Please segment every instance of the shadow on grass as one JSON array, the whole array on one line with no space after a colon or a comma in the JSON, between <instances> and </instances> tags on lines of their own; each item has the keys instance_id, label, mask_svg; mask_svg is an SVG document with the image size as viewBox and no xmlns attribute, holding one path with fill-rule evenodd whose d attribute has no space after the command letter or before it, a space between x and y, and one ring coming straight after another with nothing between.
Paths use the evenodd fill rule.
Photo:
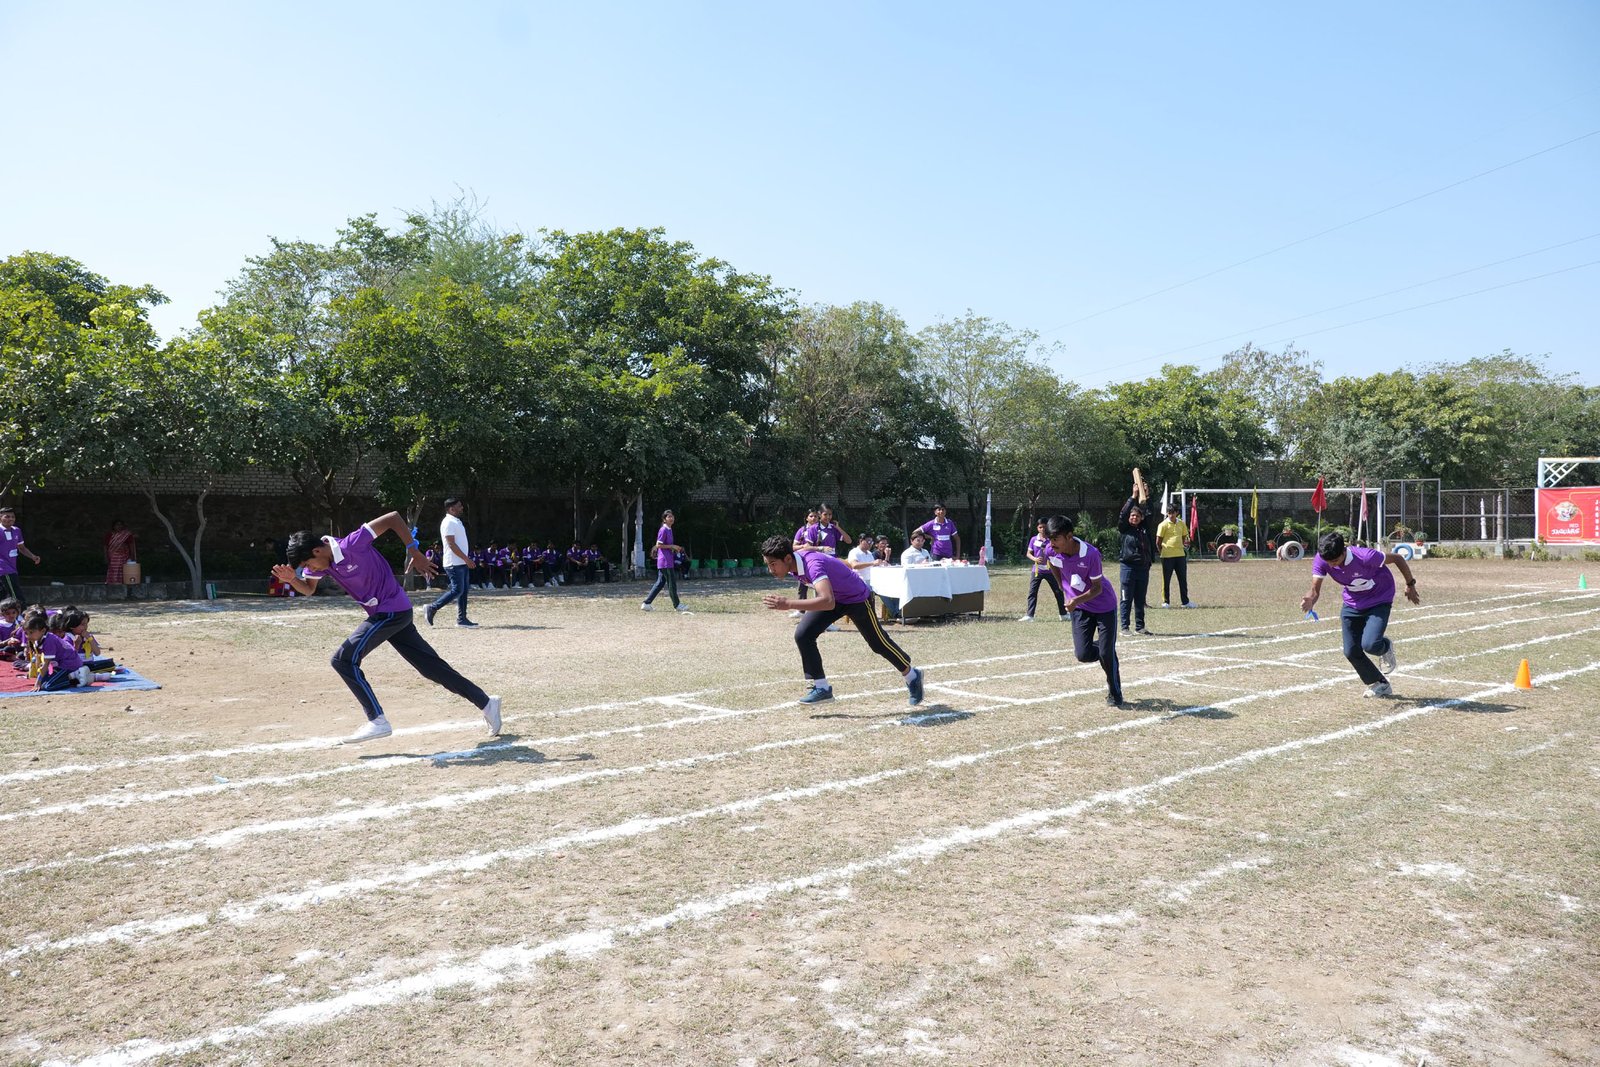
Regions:
<instances>
[{"instance_id":1,"label":"shadow on grass","mask_svg":"<svg viewBox=\"0 0 1600 1067\"><path fill-rule=\"evenodd\" d=\"M1450 710L1476 714L1501 714L1514 712L1522 709L1508 705L1483 701L1468 701L1461 704L1456 705ZM1419 700L1414 703L1421 704L1430 703L1430 701Z\"/></svg>"},{"instance_id":2,"label":"shadow on grass","mask_svg":"<svg viewBox=\"0 0 1600 1067\"><path fill-rule=\"evenodd\" d=\"M1236 718L1235 714L1227 710L1209 707L1202 707L1165 698L1143 698L1127 701L1125 705L1129 709L1166 715L1169 719L1190 718L1221 721Z\"/></svg>"},{"instance_id":3,"label":"shadow on grass","mask_svg":"<svg viewBox=\"0 0 1600 1067\"><path fill-rule=\"evenodd\" d=\"M917 727L934 727L947 725L974 717L974 713L955 710L943 705L935 704L908 714L900 719L902 725Z\"/></svg>"},{"instance_id":4,"label":"shadow on grass","mask_svg":"<svg viewBox=\"0 0 1600 1067\"><path fill-rule=\"evenodd\" d=\"M358 758L363 761L401 756L430 761L436 766L467 764L480 766L507 763L536 764L592 761L597 758L593 753L575 753L571 755L552 757L540 751L519 745L520 735L506 733L494 738L487 738L472 748L445 752L377 753L364 754Z\"/></svg>"}]
</instances>

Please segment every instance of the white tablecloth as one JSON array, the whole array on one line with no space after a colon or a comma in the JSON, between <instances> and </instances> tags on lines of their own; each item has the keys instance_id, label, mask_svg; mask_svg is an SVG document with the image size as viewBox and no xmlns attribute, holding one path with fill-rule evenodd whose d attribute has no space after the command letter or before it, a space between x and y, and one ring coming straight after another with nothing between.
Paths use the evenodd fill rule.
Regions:
<instances>
[{"instance_id":1,"label":"white tablecloth","mask_svg":"<svg viewBox=\"0 0 1600 1067\"><path fill-rule=\"evenodd\" d=\"M874 567L866 570L872 590L879 595L903 601L925 597L949 600L959 594L988 591L990 587L989 576L986 567L977 565L961 566L933 565L922 565L910 567Z\"/></svg>"}]
</instances>

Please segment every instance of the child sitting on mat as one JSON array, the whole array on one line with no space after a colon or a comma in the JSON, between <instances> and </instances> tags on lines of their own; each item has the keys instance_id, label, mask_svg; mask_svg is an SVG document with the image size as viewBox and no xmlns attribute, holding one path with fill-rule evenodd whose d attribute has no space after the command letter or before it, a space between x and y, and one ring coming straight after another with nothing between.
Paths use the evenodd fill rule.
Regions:
<instances>
[{"instance_id":1,"label":"child sitting on mat","mask_svg":"<svg viewBox=\"0 0 1600 1067\"><path fill-rule=\"evenodd\" d=\"M93 675L69 640L51 632L49 625L43 617L33 615L24 624L29 640L35 645L40 663L36 686L39 691L54 691L92 684Z\"/></svg>"},{"instance_id":2,"label":"child sitting on mat","mask_svg":"<svg viewBox=\"0 0 1600 1067\"><path fill-rule=\"evenodd\" d=\"M95 673L115 671L115 662L111 658L102 656L102 649L97 639L89 630L90 615L81 609L71 608L62 611L65 634L88 668Z\"/></svg>"},{"instance_id":3,"label":"child sitting on mat","mask_svg":"<svg viewBox=\"0 0 1600 1067\"><path fill-rule=\"evenodd\" d=\"M24 635L18 619L21 613L21 604L15 598L6 598L0 601L0 661L14 660L24 647L25 641Z\"/></svg>"}]
</instances>

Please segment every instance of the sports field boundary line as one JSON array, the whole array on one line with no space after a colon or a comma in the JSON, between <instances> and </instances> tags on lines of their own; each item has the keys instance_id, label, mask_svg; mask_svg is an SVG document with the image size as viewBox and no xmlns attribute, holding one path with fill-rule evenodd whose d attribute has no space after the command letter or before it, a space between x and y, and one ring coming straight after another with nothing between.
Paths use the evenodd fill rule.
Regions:
<instances>
[{"instance_id":1,"label":"sports field boundary line","mask_svg":"<svg viewBox=\"0 0 1600 1067\"><path fill-rule=\"evenodd\" d=\"M164 753L92 764L79 763L0 774L0 786L67 775L129 769L136 767L272 753L337 748L344 739L340 734L190 752ZM617 701L601 701L553 711L505 716L505 724L533 717L550 718L642 707L663 702L784 684L789 679L783 678ZM926 670L1070 654L1069 648L1051 649L921 665ZM465 732L481 729L479 719L456 719L396 728L391 736L404 737L457 730ZM1263 630L1282 631L1282 625L1264 625L1204 634L1167 636L1162 641L1221 636ZM1536 597L1536 591L1437 604L1440 608ZM1426 620L1480 614L1484 612L1440 614L1435 611L1421 617L1408 613L1391 621L1391 627ZM1291 624L1308 627L1300 633L1278 635L1271 643L1320 636L1324 631L1316 624L1301 620ZM833 675L836 679L866 677L881 673L879 669ZM1191 651L1224 651L1230 648L1260 647L1248 642ZM1600 596L1599 590L1549 602L1556 603ZM1071 663L1065 669L1079 669L1094 666ZM1518 604L1487 611L1517 610ZM1128 656L1131 663L1141 657ZM1153 648L1152 653L1168 651Z\"/></svg>"},{"instance_id":2,"label":"sports field boundary line","mask_svg":"<svg viewBox=\"0 0 1600 1067\"><path fill-rule=\"evenodd\" d=\"M586 957L616 947L620 942L645 937L684 923L708 920L736 908L838 882L850 883L861 875L917 862L930 862L956 850L965 850L1082 815L1088 811L1113 805L1125 807L1177 785L1292 752L1364 736L1437 711L1512 691L1515 687L1508 683L1324 733L1250 750L1211 764L1190 767L1142 784L1096 793L1064 806L1023 811L974 828L956 826L942 836L927 838L868 858L792 877L747 885L716 896L686 900L670 910L629 924L588 929L530 947L522 944L491 946L466 962L441 964L417 973L319 1000L302 1002L269 1012L251 1023L226 1026L198 1036L169 1043L140 1038L75 1061L50 1061L48 1067L125 1067L151 1059L237 1044L273 1031L294 1030L330 1021L361 1009L428 998L441 990L469 985L478 993L530 975L543 960L559 955ZM1600 668L1600 661L1539 678L1543 685Z\"/></svg>"},{"instance_id":3,"label":"sports field boundary line","mask_svg":"<svg viewBox=\"0 0 1600 1067\"><path fill-rule=\"evenodd\" d=\"M573 831L520 848L429 861L338 883L324 883L297 890L267 894L252 902L225 905L213 911L130 921L97 931L51 940L40 937L0 952L0 963L41 952L53 952L109 942L136 943L139 939L212 924L212 915L230 924L252 920L263 910L292 911L383 888L410 884L425 877L481 870L501 862L518 862L566 847L640 835L716 815L752 810L775 803L846 791L933 770L951 770L1006 756L1154 725L1287 694L1325 686L1322 682L1305 686L1295 686L1071 731L1055 731L1044 736L973 752L931 758L918 765L890 769L854 778L793 786L671 816L638 816L610 826ZM685 764L682 760L574 774L564 784L577 784L600 777L617 777ZM802 743L842 739L848 735L835 732L796 741L767 742L762 748L796 747ZM886 722L854 731L849 736L894 725ZM542 788L520 788L515 792L542 793ZM716 754L718 760L743 752ZM1558 639L1548 635L1537 641Z\"/></svg>"},{"instance_id":4,"label":"sports field boundary line","mask_svg":"<svg viewBox=\"0 0 1600 1067\"><path fill-rule=\"evenodd\" d=\"M752 709L725 709L671 697L645 698L662 706L703 712L699 715L610 727L572 734L504 742L486 741L470 749L437 752L424 755L397 755L314 770L176 787L147 794L104 793L78 800L0 813L0 823L97 810L124 810L144 804L222 795L260 786L273 788L345 775L476 758L491 754L525 750L531 753L547 747L619 736L638 736L646 732L774 713L793 707L792 699ZM930 689L977 700L1002 701L1001 706L1028 707L1098 693L1098 685L1027 698L969 693L951 686L1050 674L1099 670L1098 665L1072 662L1058 667L929 682ZM1228 659L1220 666L1192 671L1125 680L1124 689L1196 679L1248 665L1273 665L1325 670L1345 679L1349 676L1342 667L1307 664L1299 661L1340 651L1318 647L1278 659ZM1506 620L1421 637L1442 638L1535 621L1575 618L1600 612L1598 607L1551 617ZM861 700L899 694L900 686L837 696L841 700ZM960 709L969 712L998 710L996 704ZM1181 654L1188 658L1206 658L1204 653L1193 651ZM13 872L0 870L0 880Z\"/></svg>"}]
</instances>

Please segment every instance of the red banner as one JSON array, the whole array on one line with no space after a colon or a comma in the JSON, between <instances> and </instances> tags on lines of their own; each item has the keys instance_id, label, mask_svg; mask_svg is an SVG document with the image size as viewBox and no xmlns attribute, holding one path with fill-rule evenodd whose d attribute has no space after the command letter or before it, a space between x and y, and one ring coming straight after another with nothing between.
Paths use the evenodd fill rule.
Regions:
<instances>
[{"instance_id":1,"label":"red banner","mask_svg":"<svg viewBox=\"0 0 1600 1067\"><path fill-rule=\"evenodd\" d=\"M1536 488L1537 537L1548 543L1600 543L1600 487Z\"/></svg>"}]
</instances>

